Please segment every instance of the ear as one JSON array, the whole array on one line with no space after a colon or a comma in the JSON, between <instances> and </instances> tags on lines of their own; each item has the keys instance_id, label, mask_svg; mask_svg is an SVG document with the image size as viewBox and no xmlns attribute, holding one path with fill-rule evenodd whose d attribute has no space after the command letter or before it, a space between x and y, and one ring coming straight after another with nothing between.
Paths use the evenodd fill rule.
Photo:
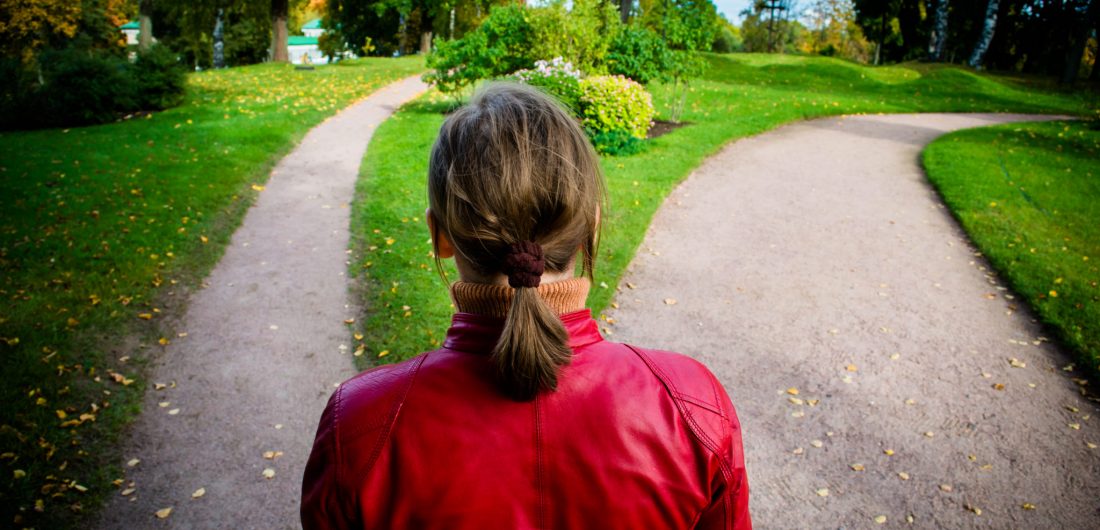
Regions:
<instances>
[{"instance_id":1,"label":"ear","mask_svg":"<svg viewBox=\"0 0 1100 530\"><path fill-rule=\"evenodd\" d=\"M433 244L433 248L437 256L442 259L452 258L455 253L453 245L442 232L438 231L438 224L431 209L429 207L425 212L425 216Z\"/></svg>"}]
</instances>

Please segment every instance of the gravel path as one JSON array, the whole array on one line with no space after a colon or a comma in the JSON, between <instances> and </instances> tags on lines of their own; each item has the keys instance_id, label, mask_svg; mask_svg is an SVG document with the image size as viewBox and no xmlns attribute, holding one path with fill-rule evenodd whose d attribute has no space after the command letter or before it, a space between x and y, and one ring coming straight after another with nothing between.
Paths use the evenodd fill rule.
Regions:
<instances>
[{"instance_id":1,"label":"gravel path","mask_svg":"<svg viewBox=\"0 0 1100 530\"><path fill-rule=\"evenodd\" d=\"M148 392L124 455L141 461L127 470L125 488L105 505L100 528L297 528L301 477L321 412L335 384L355 374L344 319L354 315L345 279L350 203L364 151L375 128L404 102L426 89L418 78L408 78L381 89L310 131L298 147L279 163L202 290L194 294L177 330L188 335L173 340L151 369L151 381L168 387ZM155 512L173 508L165 520L157 520ZM204 495L191 498L202 487ZM275 475L265 479L267 468Z\"/></svg>"},{"instance_id":2,"label":"gravel path","mask_svg":"<svg viewBox=\"0 0 1100 530\"><path fill-rule=\"evenodd\" d=\"M905 527L910 516L916 528L1100 528L1100 448L1100 413L1095 402L1083 398L1066 354L1044 340L1032 316L988 268L927 182L918 161L926 143L951 130L1043 117L1014 115L930 114L840 117L799 123L735 143L707 161L666 199L621 285L611 339L688 352L712 367L729 390L743 423L754 519L759 529Z\"/></svg>"}]
</instances>

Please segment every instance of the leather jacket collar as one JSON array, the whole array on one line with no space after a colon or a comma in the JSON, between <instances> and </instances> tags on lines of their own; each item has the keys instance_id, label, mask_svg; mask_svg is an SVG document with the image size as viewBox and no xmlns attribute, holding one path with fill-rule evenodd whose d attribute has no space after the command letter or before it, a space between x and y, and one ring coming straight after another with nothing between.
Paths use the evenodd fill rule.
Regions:
<instances>
[{"instance_id":1,"label":"leather jacket collar","mask_svg":"<svg viewBox=\"0 0 1100 530\"><path fill-rule=\"evenodd\" d=\"M478 314L458 312L454 314L451 326L448 330L443 347L451 350L469 353L484 354L491 352L499 339L504 323L503 319ZM592 319L590 308L559 315L569 336L569 345L573 350L604 340L599 332L597 322Z\"/></svg>"}]
</instances>

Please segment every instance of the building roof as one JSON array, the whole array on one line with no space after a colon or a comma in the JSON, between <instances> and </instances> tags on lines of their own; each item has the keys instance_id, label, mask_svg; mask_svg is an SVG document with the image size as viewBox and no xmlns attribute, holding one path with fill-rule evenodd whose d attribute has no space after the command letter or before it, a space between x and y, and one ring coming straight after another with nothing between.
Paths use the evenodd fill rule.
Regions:
<instances>
[{"instance_id":1,"label":"building roof","mask_svg":"<svg viewBox=\"0 0 1100 530\"><path fill-rule=\"evenodd\" d=\"M298 36L288 36L288 46L301 46L318 45L318 38L314 37Z\"/></svg>"},{"instance_id":2,"label":"building roof","mask_svg":"<svg viewBox=\"0 0 1100 530\"><path fill-rule=\"evenodd\" d=\"M134 30L139 30L140 26L139 22L135 20L136 21L131 21L121 26L120 25L120 29L127 30L133 29Z\"/></svg>"},{"instance_id":3,"label":"building roof","mask_svg":"<svg viewBox=\"0 0 1100 530\"><path fill-rule=\"evenodd\" d=\"M316 18L307 22L303 25L301 29L305 30L306 29L323 29L321 23L321 18Z\"/></svg>"}]
</instances>

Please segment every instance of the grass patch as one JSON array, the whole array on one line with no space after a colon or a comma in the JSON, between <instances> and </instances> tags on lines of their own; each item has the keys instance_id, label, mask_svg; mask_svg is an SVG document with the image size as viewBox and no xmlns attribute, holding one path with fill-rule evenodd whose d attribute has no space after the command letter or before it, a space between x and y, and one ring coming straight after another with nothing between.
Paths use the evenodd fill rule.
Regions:
<instances>
[{"instance_id":1,"label":"grass patch","mask_svg":"<svg viewBox=\"0 0 1100 530\"><path fill-rule=\"evenodd\" d=\"M924 151L923 162L929 177L975 244L1014 289L1073 352L1092 375L1100 373L1100 191L1100 129L1095 122L1054 122L1005 125L960 131L939 138Z\"/></svg>"},{"instance_id":2,"label":"grass patch","mask_svg":"<svg viewBox=\"0 0 1100 530\"><path fill-rule=\"evenodd\" d=\"M650 141L643 153L622 157L604 157L601 162L608 181L610 208L604 215L605 222L593 289L587 304L598 313L613 300L621 276L642 239L654 212L674 186L704 159L730 141L801 119L851 113L997 111L1085 114L1089 95L1031 91L954 66L917 64L875 68L829 58L758 54L708 55L710 67L702 79L692 81L682 120L692 124ZM406 106L378 129L366 154L352 214L353 254L351 273L361 281L365 313L362 323L360 367L374 363L401 360L439 346L452 312L449 296L433 267L423 215L427 202L426 189L427 156L446 107L438 94L429 94ZM675 96L670 86L652 86L659 119L666 119Z\"/></svg>"},{"instance_id":3,"label":"grass patch","mask_svg":"<svg viewBox=\"0 0 1100 530\"><path fill-rule=\"evenodd\" d=\"M170 110L103 126L0 134L0 267L0 290L5 306L0 318L0 354L3 358L0 419L0 519L6 524L52 528L76 525L82 511L94 511L122 473L114 464L117 435L138 410L145 383L140 373L149 354L176 335L161 322L181 309L182 290L195 286L214 264L275 163L312 127L337 111L388 82L422 71L422 59L362 59L302 72L289 65L272 64L190 74L185 104Z\"/></svg>"}]
</instances>

